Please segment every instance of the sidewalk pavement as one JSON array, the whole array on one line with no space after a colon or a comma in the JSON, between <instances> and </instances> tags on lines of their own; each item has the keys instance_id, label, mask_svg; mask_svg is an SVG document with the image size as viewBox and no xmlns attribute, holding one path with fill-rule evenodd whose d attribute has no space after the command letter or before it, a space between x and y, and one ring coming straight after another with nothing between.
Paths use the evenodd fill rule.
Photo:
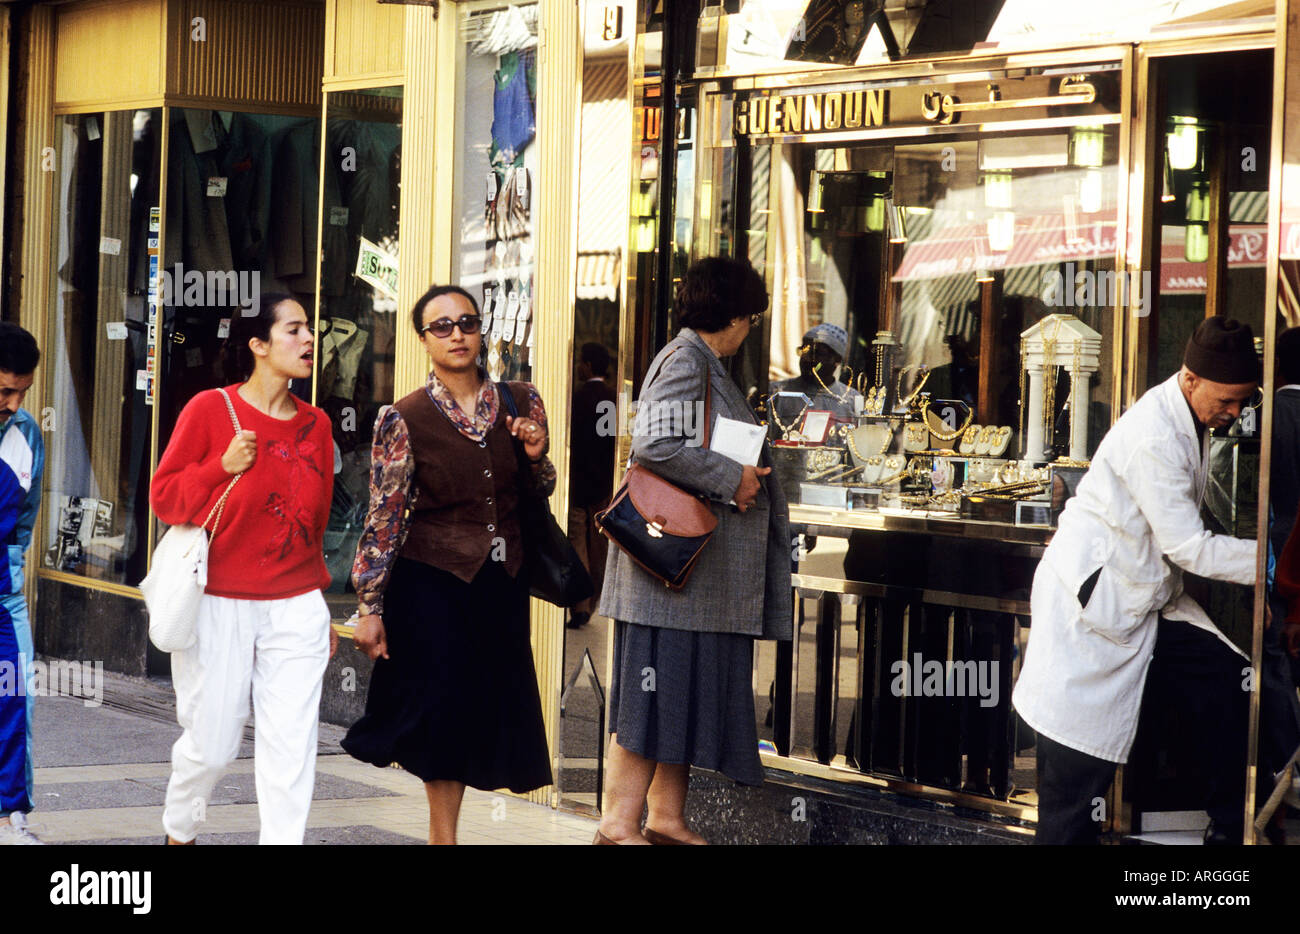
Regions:
<instances>
[{"instance_id":1,"label":"sidewalk pavement","mask_svg":"<svg viewBox=\"0 0 1300 934\"><path fill-rule=\"evenodd\" d=\"M36 697L34 731L35 809L30 816L30 827L46 844L161 844L161 813L170 770L170 749L181 732L175 721L174 696L168 681L139 679L105 672L101 702L69 696ZM338 746L345 730L322 722L319 739L316 784L305 844L423 844L427 838L428 810L422 782L398 768L381 769L352 759ZM557 811L505 794L467 789L458 835L461 844L590 844L597 823L593 818ZM250 720L238 758L214 790L199 844L256 844L259 824L253 773L253 726Z\"/></svg>"}]
</instances>

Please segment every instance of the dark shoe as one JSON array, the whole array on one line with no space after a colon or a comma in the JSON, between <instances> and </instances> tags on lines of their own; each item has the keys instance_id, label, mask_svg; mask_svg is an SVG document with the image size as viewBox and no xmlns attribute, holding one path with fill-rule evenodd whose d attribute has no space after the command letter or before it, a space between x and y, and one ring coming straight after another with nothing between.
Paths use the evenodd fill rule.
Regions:
<instances>
[{"instance_id":1,"label":"dark shoe","mask_svg":"<svg viewBox=\"0 0 1300 934\"><path fill-rule=\"evenodd\" d=\"M1212 819L1205 832L1203 842L1207 846L1229 846L1240 845L1242 841L1242 830L1238 826L1233 833L1233 828L1222 828Z\"/></svg>"},{"instance_id":2,"label":"dark shoe","mask_svg":"<svg viewBox=\"0 0 1300 934\"><path fill-rule=\"evenodd\" d=\"M588 612L575 612L566 624L566 628L573 629L579 629L586 625L592 615Z\"/></svg>"}]
</instances>

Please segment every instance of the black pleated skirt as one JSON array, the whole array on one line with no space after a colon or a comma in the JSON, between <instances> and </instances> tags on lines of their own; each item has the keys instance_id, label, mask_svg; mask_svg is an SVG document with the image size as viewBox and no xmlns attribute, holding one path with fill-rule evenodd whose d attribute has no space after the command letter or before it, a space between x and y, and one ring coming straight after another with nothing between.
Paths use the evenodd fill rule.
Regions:
<instances>
[{"instance_id":1,"label":"black pleated skirt","mask_svg":"<svg viewBox=\"0 0 1300 934\"><path fill-rule=\"evenodd\" d=\"M506 788L520 793L551 784L551 768L529 637L528 593L523 579L511 579L500 562L488 561L468 585L450 573L401 557L394 565L384 599L384 621L390 658L375 661L364 715L348 732L341 745L353 757L385 768L395 762L424 781L453 780L484 790Z\"/></svg>"},{"instance_id":2,"label":"black pleated skirt","mask_svg":"<svg viewBox=\"0 0 1300 934\"><path fill-rule=\"evenodd\" d=\"M719 772L743 785L761 785L765 777L759 756L752 681L754 639L746 635L681 631L616 621L609 729L621 747L657 762L690 765Z\"/></svg>"}]
</instances>

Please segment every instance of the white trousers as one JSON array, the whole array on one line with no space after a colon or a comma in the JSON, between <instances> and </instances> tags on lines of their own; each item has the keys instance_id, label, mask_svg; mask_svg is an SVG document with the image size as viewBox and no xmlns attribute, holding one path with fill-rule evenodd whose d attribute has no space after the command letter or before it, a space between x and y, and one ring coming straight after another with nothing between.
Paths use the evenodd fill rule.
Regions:
<instances>
[{"instance_id":1,"label":"white trousers","mask_svg":"<svg viewBox=\"0 0 1300 934\"><path fill-rule=\"evenodd\" d=\"M181 843L196 838L214 785L238 753L252 698L255 721L255 780L261 828L260 844L302 844L313 793L320 700L324 672L328 661L330 614L320 590L290 598L274 600L241 600L205 595L200 603L195 646L171 656L178 720L185 732L175 744L163 818L165 833Z\"/></svg>"}]
</instances>

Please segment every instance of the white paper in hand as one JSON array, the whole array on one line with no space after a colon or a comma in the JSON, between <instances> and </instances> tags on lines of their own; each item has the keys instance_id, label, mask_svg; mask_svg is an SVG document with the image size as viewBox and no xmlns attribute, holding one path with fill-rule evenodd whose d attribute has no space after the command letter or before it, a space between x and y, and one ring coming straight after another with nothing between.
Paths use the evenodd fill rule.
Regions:
<instances>
[{"instance_id":1,"label":"white paper in hand","mask_svg":"<svg viewBox=\"0 0 1300 934\"><path fill-rule=\"evenodd\" d=\"M723 455L743 465L757 466L766 434L766 428L762 426L718 416L710 441L710 450Z\"/></svg>"}]
</instances>

